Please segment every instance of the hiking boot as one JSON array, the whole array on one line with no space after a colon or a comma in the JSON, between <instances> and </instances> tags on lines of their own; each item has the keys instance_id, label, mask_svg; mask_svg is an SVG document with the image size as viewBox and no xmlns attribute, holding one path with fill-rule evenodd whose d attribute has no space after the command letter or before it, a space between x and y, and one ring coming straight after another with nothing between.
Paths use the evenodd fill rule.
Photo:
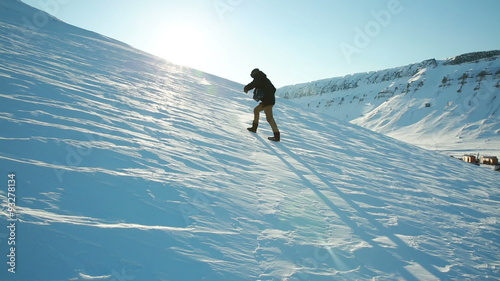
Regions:
<instances>
[{"instance_id":1,"label":"hiking boot","mask_svg":"<svg viewBox=\"0 0 500 281\"><path fill-rule=\"evenodd\" d=\"M249 131L255 133L257 132L258 124L259 123L253 123L252 127L246 129Z\"/></svg>"},{"instance_id":2,"label":"hiking boot","mask_svg":"<svg viewBox=\"0 0 500 281\"><path fill-rule=\"evenodd\" d=\"M274 132L274 136L272 137L268 137L269 140L277 142L280 142L280 132Z\"/></svg>"}]
</instances>

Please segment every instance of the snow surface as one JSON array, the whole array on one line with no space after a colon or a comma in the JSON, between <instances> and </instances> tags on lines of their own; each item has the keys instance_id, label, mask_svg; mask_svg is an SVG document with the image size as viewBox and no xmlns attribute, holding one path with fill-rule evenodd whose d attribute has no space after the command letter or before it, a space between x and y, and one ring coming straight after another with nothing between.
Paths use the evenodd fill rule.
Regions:
<instances>
[{"instance_id":1,"label":"snow surface","mask_svg":"<svg viewBox=\"0 0 500 281\"><path fill-rule=\"evenodd\" d=\"M26 27L24 20L39 12L15 0L1 0L0 6L0 167L3 181L0 185L0 198L4 211L0 223L0 280L278 280L499 280L499 186L500 174L404 143L346 122L302 110L289 101L278 99L276 119L284 137L282 143L270 143L266 138L271 132L264 120L257 135L245 131L252 118L253 99L242 93L242 85L198 71L173 65L108 38L67 25L55 19L36 29ZM7 234L8 216L8 173L16 173L16 230ZM15 237L16 274L8 272L9 238Z\"/></svg>"},{"instance_id":2,"label":"snow surface","mask_svg":"<svg viewBox=\"0 0 500 281\"><path fill-rule=\"evenodd\" d=\"M495 155L500 157L500 85L500 50L467 54L443 60L432 59L402 67L321 80L303 84L287 86L278 90L278 94L303 106L364 127L413 144L448 155L460 156L467 154Z\"/></svg>"}]
</instances>

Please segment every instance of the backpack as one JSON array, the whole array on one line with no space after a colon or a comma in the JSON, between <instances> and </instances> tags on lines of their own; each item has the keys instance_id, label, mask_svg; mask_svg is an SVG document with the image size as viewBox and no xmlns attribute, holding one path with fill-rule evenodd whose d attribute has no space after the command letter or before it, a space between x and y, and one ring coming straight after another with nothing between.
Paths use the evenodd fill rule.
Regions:
<instances>
[{"instance_id":1,"label":"backpack","mask_svg":"<svg viewBox=\"0 0 500 281\"><path fill-rule=\"evenodd\" d=\"M264 91L260 89L256 88L253 93L253 99L256 101L261 101L264 96Z\"/></svg>"}]
</instances>

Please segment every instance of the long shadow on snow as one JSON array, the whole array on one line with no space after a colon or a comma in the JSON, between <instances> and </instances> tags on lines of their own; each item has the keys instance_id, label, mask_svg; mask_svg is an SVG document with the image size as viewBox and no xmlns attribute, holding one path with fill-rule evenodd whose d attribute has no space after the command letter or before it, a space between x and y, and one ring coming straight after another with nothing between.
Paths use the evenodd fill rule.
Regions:
<instances>
[{"instance_id":1,"label":"long shadow on snow","mask_svg":"<svg viewBox=\"0 0 500 281\"><path fill-rule=\"evenodd\" d=\"M365 211L353 201L346 194L336 187L326 178L319 173L289 149L282 143L277 143L273 145L259 136L256 137L268 148L304 182L305 186L309 187L324 203L336 213L343 222L353 230L353 232L361 238L373 248L367 250L371 253L365 253L364 257L378 269L388 272L395 268L399 268L399 272L405 280L420 280L404 267L410 264L402 261L403 260L416 262L430 273L442 280L447 280L446 276L435 267L445 265L443 261L436 257L410 247L405 242L395 235L391 233L379 222ZM397 245L398 254L403 258L399 259L386 249L373 241L374 237L359 227L350 217L351 214L347 213L337 206L326 196L310 181L304 176L304 173L295 168L284 156L278 153L278 149L299 163L311 173L317 177L324 184L329 187L343 200L351 207L356 210L361 217L366 219L377 229L381 236L385 236ZM341 172L338 168L336 173L340 174Z\"/></svg>"}]
</instances>

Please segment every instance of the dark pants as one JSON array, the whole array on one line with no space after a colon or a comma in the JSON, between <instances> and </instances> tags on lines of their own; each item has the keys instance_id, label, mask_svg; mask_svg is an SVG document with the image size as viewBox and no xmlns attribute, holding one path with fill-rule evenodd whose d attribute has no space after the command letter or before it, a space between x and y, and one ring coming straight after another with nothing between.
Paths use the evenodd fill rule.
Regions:
<instances>
[{"instance_id":1,"label":"dark pants","mask_svg":"<svg viewBox=\"0 0 500 281\"><path fill-rule=\"evenodd\" d=\"M267 122L269 123L272 129L273 133L275 133L279 132L279 130L273 116L273 110L272 112L273 105L267 105L263 106L262 103L261 103L254 108L254 118L253 123L258 124L259 122L260 116L260 112L263 111L265 112Z\"/></svg>"}]
</instances>

